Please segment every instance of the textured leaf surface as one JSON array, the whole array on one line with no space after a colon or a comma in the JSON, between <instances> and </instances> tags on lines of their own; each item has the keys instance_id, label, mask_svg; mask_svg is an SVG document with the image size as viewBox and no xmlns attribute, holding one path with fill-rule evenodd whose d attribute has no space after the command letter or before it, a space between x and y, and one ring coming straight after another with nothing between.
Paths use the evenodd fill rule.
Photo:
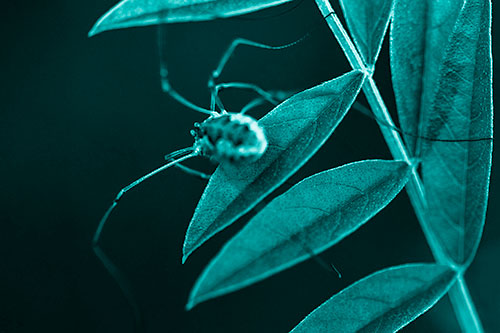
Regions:
<instances>
[{"instance_id":1,"label":"textured leaf surface","mask_svg":"<svg viewBox=\"0 0 500 333\"><path fill-rule=\"evenodd\" d=\"M230 240L208 266L197 282L191 294L188 307L205 300L218 296L254 283L305 260L314 253L319 253L338 242L357 229L388 204L406 184L410 175L410 167L405 162L376 160L368 160L349 164L314 175L300 182L284 194L275 199L252 219L234 238Z\"/></svg>"},{"instance_id":2,"label":"textured leaf surface","mask_svg":"<svg viewBox=\"0 0 500 333\"><path fill-rule=\"evenodd\" d=\"M491 3L487 0L468 0L461 12L445 53L443 64L440 70L435 97L425 124L424 133L426 137L456 139L489 138L493 137L492 126L493 111L492 98L491 36ZM422 158L422 167L424 186L428 202L428 215L431 228L446 256L456 264L466 266L472 260L480 239L485 219L490 176L492 149L492 140L470 142L445 142L427 141L423 142Z\"/></svg>"},{"instance_id":3,"label":"textured leaf surface","mask_svg":"<svg viewBox=\"0 0 500 333\"><path fill-rule=\"evenodd\" d=\"M250 210L262 199L280 185L303 165L321 146L333 132L345 115L356 97L365 78L360 71L352 71L342 76L295 95L280 104L259 121L265 132L268 142L268 150L257 162L238 165L221 164L212 176L199 202L187 231L183 249L183 263L194 250L211 237Z\"/></svg>"},{"instance_id":4,"label":"textured leaf surface","mask_svg":"<svg viewBox=\"0 0 500 333\"><path fill-rule=\"evenodd\" d=\"M447 291L455 280L455 273L446 266L434 264L408 264L379 271L355 283L329 299L311 313L290 332L296 333L333 332L396 332L433 306Z\"/></svg>"},{"instance_id":5,"label":"textured leaf surface","mask_svg":"<svg viewBox=\"0 0 500 333\"><path fill-rule=\"evenodd\" d=\"M371 66L375 64L382 45L383 40L392 14L393 4L394 0L341 0L340 3L350 31L354 41L361 54L366 65Z\"/></svg>"},{"instance_id":6,"label":"textured leaf surface","mask_svg":"<svg viewBox=\"0 0 500 333\"><path fill-rule=\"evenodd\" d=\"M203 21L242 15L285 3L292 0L123 0L111 9L99 19L89 33L89 37L95 35L103 31L124 28L169 23Z\"/></svg>"},{"instance_id":7,"label":"textured leaf surface","mask_svg":"<svg viewBox=\"0 0 500 333\"><path fill-rule=\"evenodd\" d=\"M449 44L449 37L465 0L444 0L440 1L430 0L399 0L395 2L393 18L391 28L391 41L390 46L392 79L397 105L399 119L402 130L409 135L403 135L408 147L412 153L416 153L418 144L416 137L422 135L419 126L422 112L429 108L429 104L434 92L440 66L442 62L444 51Z\"/></svg>"}]
</instances>

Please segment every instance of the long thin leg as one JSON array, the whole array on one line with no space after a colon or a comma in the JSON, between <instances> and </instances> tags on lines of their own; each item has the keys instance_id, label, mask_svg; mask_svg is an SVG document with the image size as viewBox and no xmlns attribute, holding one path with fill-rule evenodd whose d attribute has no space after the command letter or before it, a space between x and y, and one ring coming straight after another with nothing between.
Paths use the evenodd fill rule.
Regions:
<instances>
[{"instance_id":1,"label":"long thin leg","mask_svg":"<svg viewBox=\"0 0 500 333\"><path fill-rule=\"evenodd\" d=\"M341 278L341 274L337 268L332 263L328 263L310 248L305 241L301 240L299 237L295 236L290 239L290 240L301 246L304 251L309 255L309 258L311 258L322 268L329 273L335 272L339 279ZM268 231L276 233L283 236L283 233L273 228L267 226L265 227Z\"/></svg>"},{"instance_id":2,"label":"long thin leg","mask_svg":"<svg viewBox=\"0 0 500 333\"><path fill-rule=\"evenodd\" d=\"M233 40L222 56L215 70L211 74L209 78L208 84L211 94L211 109L214 110L216 105L220 110L224 110L224 107L218 95L218 89L216 83L216 81L220 76L228 61L235 51L238 46L244 45L263 49L274 50L281 50L295 45L306 39L310 35L307 32L304 36L293 42L284 45L276 46L272 46L256 42L242 38L238 38ZM256 85L248 84L244 84L245 87L241 86L240 88L252 89L263 96L264 98L269 99L270 96L262 89ZM226 83L224 88L230 87L234 88L242 83Z\"/></svg>"},{"instance_id":3,"label":"long thin leg","mask_svg":"<svg viewBox=\"0 0 500 333\"><path fill-rule=\"evenodd\" d=\"M225 51L216 68L212 73L211 77L214 81L219 78L222 72L228 61L238 46L243 45L264 49L273 50L280 50L291 47L297 44L306 39L309 35L309 32L297 40L287 44L278 46L272 46L257 42L242 38L238 38L232 41L229 47Z\"/></svg>"},{"instance_id":4,"label":"long thin leg","mask_svg":"<svg viewBox=\"0 0 500 333\"><path fill-rule=\"evenodd\" d=\"M257 93L260 96L247 104L244 108L252 108L267 102L274 106L275 106L299 91L293 90L294 91L277 90L265 90L261 88L257 85L251 83L241 82L223 82L225 83L220 83L214 86L214 89L211 89L212 97L212 103L216 101L218 106L222 109L225 109L219 97L220 91L227 89L246 89L251 90ZM211 108L214 109L214 103Z\"/></svg>"},{"instance_id":5,"label":"long thin leg","mask_svg":"<svg viewBox=\"0 0 500 333\"><path fill-rule=\"evenodd\" d=\"M182 164L178 164L175 166L184 172L192 176L194 176L200 178L204 180L209 180L211 176L211 175L186 166Z\"/></svg>"},{"instance_id":6,"label":"long thin leg","mask_svg":"<svg viewBox=\"0 0 500 333\"><path fill-rule=\"evenodd\" d=\"M235 88L252 89L258 93L272 104L277 104L272 96L258 86L246 83L225 83L216 88L215 82L221 73L229 59L238 45L245 45L264 49L275 50L279 50L287 48L297 44L308 37L309 32L296 41L280 46L272 46L240 38L235 39L230 45L223 55L216 69L212 73L208 85L211 92L211 106L209 110L194 104L179 93L172 87L168 79L168 71L166 59L166 47L165 43L166 37L166 29L165 25L158 25L158 44L160 63L160 75L162 90L167 93L178 102L191 109L206 114L213 115L217 114L216 109L216 105L222 111L224 111L224 107L218 95L218 90L228 88Z\"/></svg>"},{"instance_id":7,"label":"long thin leg","mask_svg":"<svg viewBox=\"0 0 500 333\"><path fill-rule=\"evenodd\" d=\"M240 111L241 114L245 114L246 113L252 109L259 106L264 104L267 102L264 98L260 97L258 97L252 100L243 107Z\"/></svg>"},{"instance_id":8,"label":"long thin leg","mask_svg":"<svg viewBox=\"0 0 500 333\"><path fill-rule=\"evenodd\" d=\"M173 153L172 156L183 156L160 167L133 182L119 191L112 203L101 219L92 240L92 247L96 255L103 264L106 269L119 286L131 307L135 316L136 326L136 331L141 332L144 330L142 317L138 306L129 283L128 282L118 268L104 252L100 247L98 243L104 226L110 215L124 194L147 179L185 160L198 155L198 152L191 148L186 148Z\"/></svg>"},{"instance_id":9,"label":"long thin leg","mask_svg":"<svg viewBox=\"0 0 500 333\"><path fill-rule=\"evenodd\" d=\"M176 167L188 174L192 176L193 176L206 180L210 179L211 175L205 173L186 166L180 163L178 163L174 166ZM165 156L165 161L169 162L174 160L174 156L173 158L170 154Z\"/></svg>"},{"instance_id":10,"label":"long thin leg","mask_svg":"<svg viewBox=\"0 0 500 333\"><path fill-rule=\"evenodd\" d=\"M92 246L95 254L98 258L103 264L108 272L116 282L132 309L135 320L135 332L143 332L145 331L143 318L140 309L136 300L133 294L132 289L129 283L115 264L111 260L102 250L98 244L93 244Z\"/></svg>"},{"instance_id":11,"label":"long thin leg","mask_svg":"<svg viewBox=\"0 0 500 333\"><path fill-rule=\"evenodd\" d=\"M259 95L259 103L255 100L249 103L256 103L255 107L256 106L267 102L274 106L281 102L273 93L266 91L258 86L254 84L242 82L230 82L226 83L220 83L210 88L211 94L211 109L214 110L216 105L221 111L225 111L225 108L219 96L220 91L226 89L246 89L251 90L255 92ZM254 107L254 105L251 106Z\"/></svg>"},{"instance_id":12,"label":"long thin leg","mask_svg":"<svg viewBox=\"0 0 500 333\"><path fill-rule=\"evenodd\" d=\"M168 77L168 71L166 59L166 47L165 43L166 37L166 27L163 25L158 25L158 46L160 62L160 72L161 86L163 91L168 94L177 101L187 107L195 111L200 112L206 114L212 115L215 113L213 111L201 107L191 102L177 92L170 84Z\"/></svg>"},{"instance_id":13,"label":"long thin leg","mask_svg":"<svg viewBox=\"0 0 500 333\"><path fill-rule=\"evenodd\" d=\"M362 114L374 120L382 126L384 126L396 131L401 134L406 135L424 140L430 141L441 142L448 142L452 143L457 142L470 142L487 141L491 141L495 138L491 137L472 138L464 139L447 139L433 138L422 136L412 133L406 132L402 130L394 125L390 124L385 121L378 118L372 111L362 104L358 102L353 103L353 108L358 111Z\"/></svg>"},{"instance_id":14,"label":"long thin leg","mask_svg":"<svg viewBox=\"0 0 500 333\"><path fill-rule=\"evenodd\" d=\"M280 101L274 97L271 93L266 91L258 86L254 84L242 82L231 82L227 83L220 83L215 86L215 94L218 95L221 90L226 89L244 89L253 90L263 98L270 103L274 105L278 104Z\"/></svg>"}]
</instances>

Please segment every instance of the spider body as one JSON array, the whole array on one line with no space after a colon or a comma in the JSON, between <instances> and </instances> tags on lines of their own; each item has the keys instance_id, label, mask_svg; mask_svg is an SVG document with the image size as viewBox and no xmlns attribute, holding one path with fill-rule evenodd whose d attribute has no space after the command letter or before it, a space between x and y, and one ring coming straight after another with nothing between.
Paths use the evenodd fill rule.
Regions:
<instances>
[{"instance_id":1,"label":"spider body","mask_svg":"<svg viewBox=\"0 0 500 333\"><path fill-rule=\"evenodd\" d=\"M240 113L225 113L213 115L201 123L194 123L194 129L191 133L195 139L194 148L202 156L209 157L218 162L228 162L232 163L245 162L251 162L255 161L262 156L267 147L267 140L263 130L259 125L257 121L251 117Z\"/></svg>"}]
</instances>

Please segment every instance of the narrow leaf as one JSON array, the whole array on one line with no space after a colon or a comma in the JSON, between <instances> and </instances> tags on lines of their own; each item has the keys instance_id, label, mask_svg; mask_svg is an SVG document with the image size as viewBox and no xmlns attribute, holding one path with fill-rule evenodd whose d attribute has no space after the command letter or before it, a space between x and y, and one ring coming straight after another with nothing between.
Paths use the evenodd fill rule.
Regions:
<instances>
[{"instance_id":1,"label":"narrow leaf","mask_svg":"<svg viewBox=\"0 0 500 333\"><path fill-rule=\"evenodd\" d=\"M331 332L396 332L411 322L430 308L446 293L456 278L454 271L446 266L434 264L407 264L386 269L375 273L355 283L332 297L317 308L311 313L290 332L296 333Z\"/></svg>"},{"instance_id":2,"label":"narrow leaf","mask_svg":"<svg viewBox=\"0 0 500 333\"><path fill-rule=\"evenodd\" d=\"M422 161L423 181L428 203L428 215L432 231L446 256L458 265L467 266L472 259L479 243L485 220L492 155L492 140L487 140L493 136L492 79L491 34L491 2L487 0L467 0L459 16L445 53L437 84L435 97L425 124L425 136L455 140L486 139L477 141L446 142L430 141L423 142Z\"/></svg>"},{"instance_id":3,"label":"narrow leaf","mask_svg":"<svg viewBox=\"0 0 500 333\"><path fill-rule=\"evenodd\" d=\"M389 203L405 185L410 175L410 167L405 162L376 160L368 160L354 163L319 173L300 182L285 193L274 200L260 212L232 239L228 242L202 273L191 293L188 308L203 301L247 286L307 259L314 253L318 253L332 246L356 230Z\"/></svg>"},{"instance_id":4,"label":"narrow leaf","mask_svg":"<svg viewBox=\"0 0 500 333\"><path fill-rule=\"evenodd\" d=\"M435 90L438 70L442 62L443 54L449 43L449 38L461 7L463 6L464 0L447 0L443 1L427 0L397 0L395 4L391 29L390 50L392 79L397 105L399 121L403 132L408 134L403 135L411 153L415 154L417 150L417 136L422 136L419 127L422 112L427 108Z\"/></svg>"},{"instance_id":5,"label":"narrow leaf","mask_svg":"<svg viewBox=\"0 0 500 333\"><path fill-rule=\"evenodd\" d=\"M268 142L268 149L260 159L253 163L235 165L221 164L212 176L199 202L187 231L183 249L183 262L197 248L212 236L232 223L250 210L262 199L280 185L312 157L333 132L345 115L356 97L364 80L364 75L359 71L352 71L342 76L295 95L280 104L259 121L265 132Z\"/></svg>"},{"instance_id":6,"label":"narrow leaf","mask_svg":"<svg viewBox=\"0 0 500 333\"><path fill-rule=\"evenodd\" d=\"M385 34L387 30L392 13L394 0L341 0L340 3L348 26L356 46L360 52L366 65L369 67L375 65L378 55L380 51Z\"/></svg>"},{"instance_id":7,"label":"narrow leaf","mask_svg":"<svg viewBox=\"0 0 500 333\"><path fill-rule=\"evenodd\" d=\"M242 15L285 3L292 0L184 0L122 0L99 19L89 33L89 37L104 31L109 30L141 26L169 23L203 21Z\"/></svg>"}]
</instances>

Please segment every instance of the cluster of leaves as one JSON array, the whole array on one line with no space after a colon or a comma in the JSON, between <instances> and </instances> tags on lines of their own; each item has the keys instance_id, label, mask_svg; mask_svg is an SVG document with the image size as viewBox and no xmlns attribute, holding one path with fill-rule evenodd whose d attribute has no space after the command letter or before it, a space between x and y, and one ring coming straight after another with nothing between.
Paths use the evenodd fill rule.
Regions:
<instances>
[{"instance_id":1,"label":"cluster of leaves","mask_svg":"<svg viewBox=\"0 0 500 333\"><path fill-rule=\"evenodd\" d=\"M427 201L426 211L420 213L428 220L429 234L439 250L445 264L408 264L379 271L359 281L332 297L307 316L292 332L301 332L398 330L427 310L446 293L460 273L470 264L478 245L484 223L491 163L492 141L480 139L492 137L490 0L429 1L399 0L342 0L341 5L355 45L367 68L374 68L385 34L390 24L391 67L400 123L408 152L421 160L423 184ZM204 270L192 290L187 307L250 285L292 266L332 246L356 230L391 202L414 175L413 166L404 161L365 160L324 171L307 178L276 198L250 220L247 225L226 244ZM348 73L290 97L258 121L266 133L270 148L257 162L235 167L230 164L221 164L211 177L189 225L183 249L183 261L207 240L256 206L261 200L284 182L314 155L332 133L348 111L367 80L371 80L369 71L354 70ZM218 19L248 13L284 3L289 0L201 0L179 1L123 0L99 20L91 31L91 35L107 30L145 25Z\"/></svg>"}]
</instances>

